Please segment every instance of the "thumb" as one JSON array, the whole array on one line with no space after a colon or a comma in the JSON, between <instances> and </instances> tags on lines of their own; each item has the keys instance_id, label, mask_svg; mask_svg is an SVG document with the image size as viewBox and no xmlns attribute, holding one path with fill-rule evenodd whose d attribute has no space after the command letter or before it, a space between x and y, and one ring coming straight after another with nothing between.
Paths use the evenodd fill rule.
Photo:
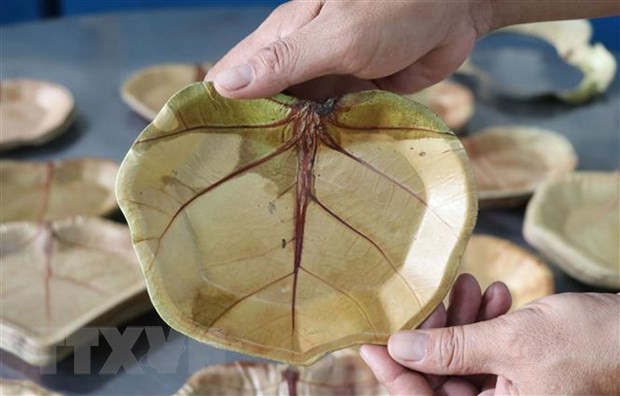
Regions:
<instances>
[{"instance_id":1,"label":"thumb","mask_svg":"<svg viewBox=\"0 0 620 396\"><path fill-rule=\"evenodd\" d=\"M496 324L497 319L468 325L426 330L403 331L393 334L390 338L388 344L388 350L393 359L402 365L417 371L429 374L448 375L496 374L501 363L503 346L501 342L503 329Z\"/></svg>"},{"instance_id":2,"label":"thumb","mask_svg":"<svg viewBox=\"0 0 620 396\"><path fill-rule=\"evenodd\" d=\"M330 29L323 28L321 22L314 20L296 31L269 44L258 51L244 63L222 71L215 75L213 79L216 88L223 96L240 99L267 97L274 95L293 85L318 77L330 74L346 73L339 65L343 51L343 39L339 40L331 36Z\"/></svg>"}]
</instances>

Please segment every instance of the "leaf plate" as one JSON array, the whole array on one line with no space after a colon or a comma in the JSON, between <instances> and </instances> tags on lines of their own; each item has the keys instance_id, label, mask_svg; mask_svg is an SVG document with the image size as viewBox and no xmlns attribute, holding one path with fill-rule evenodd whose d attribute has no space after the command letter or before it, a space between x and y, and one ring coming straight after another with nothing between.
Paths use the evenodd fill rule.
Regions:
<instances>
[{"instance_id":1,"label":"leaf plate","mask_svg":"<svg viewBox=\"0 0 620 396\"><path fill-rule=\"evenodd\" d=\"M60 396L60 394L46 389L31 381L25 380L18 380L0 379L0 395L13 396Z\"/></svg>"},{"instance_id":2,"label":"leaf plate","mask_svg":"<svg viewBox=\"0 0 620 396\"><path fill-rule=\"evenodd\" d=\"M233 363L210 366L193 375L174 396L218 396L222 395L239 396L309 396L322 395L326 396L357 395L375 396L388 395L387 391L376 379L372 372L360 357L358 352L353 350L344 350L328 355L310 367L297 369L287 365L242 361L238 361Z\"/></svg>"},{"instance_id":3,"label":"leaf plate","mask_svg":"<svg viewBox=\"0 0 620 396\"><path fill-rule=\"evenodd\" d=\"M575 172L546 181L536 192L527 207L523 231L525 239L534 246L569 275L585 283L601 287L620 289L620 172Z\"/></svg>"},{"instance_id":4,"label":"leaf plate","mask_svg":"<svg viewBox=\"0 0 620 396\"><path fill-rule=\"evenodd\" d=\"M477 199L470 167L461 143L434 114L421 105L400 96L380 91L368 91L318 103L300 100L281 95L268 99L234 101L219 96L211 83L195 83L176 94L135 142L122 164L117 181L117 197L131 229L133 241L145 274L149 293L159 314L174 328L194 338L216 346L304 366L329 352L360 343L385 343L392 332L419 324L443 298L456 274L459 261L475 221Z\"/></svg>"},{"instance_id":5,"label":"leaf plate","mask_svg":"<svg viewBox=\"0 0 620 396\"><path fill-rule=\"evenodd\" d=\"M125 82L121 88L121 95L124 102L135 112L148 121L152 121L168 100L179 90L194 82L202 81L209 69L213 66L212 63L200 63L196 64L164 64L148 67L137 71Z\"/></svg>"},{"instance_id":6,"label":"leaf plate","mask_svg":"<svg viewBox=\"0 0 620 396\"><path fill-rule=\"evenodd\" d=\"M92 158L82 158L49 162L36 162L5 160L0 161L0 223L15 221L40 221L60 219L77 215L105 215L118 208L114 194L114 185L119 164L109 160Z\"/></svg>"},{"instance_id":7,"label":"leaf plate","mask_svg":"<svg viewBox=\"0 0 620 396\"><path fill-rule=\"evenodd\" d=\"M471 160L475 172L479 199L481 207L505 207L521 205L526 202L540 183L555 176L567 174L575 169L577 162L577 156L571 144L564 136L552 131L540 128L520 126L496 126L482 130L462 139L465 148Z\"/></svg>"},{"instance_id":8,"label":"leaf plate","mask_svg":"<svg viewBox=\"0 0 620 396\"><path fill-rule=\"evenodd\" d=\"M58 84L46 81L22 79L0 81L0 119L2 119L2 133L0 133L0 151L6 150L25 145L40 145L46 143L66 131L74 120L74 99L68 89Z\"/></svg>"},{"instance_id":9,"label":"leaf plate","mask_svg":"<svg viewBox=\"0 0 620 396\"><path fill-rule=\"evenodd\" d=\"M461 263L460 272L472 274L478 281L483 291L494 281L501 281L506 284L512 295L512 309L516 309L538 298L549 295L554 293L554 282L552 273L545 263L540 259L526 250L507 240L490 235L474 234L469 241Z\"/></svg>"},{"instance_id":10,"label":"leaf plate","mask_svg":"<svg viewBox=\"0 0 620 396\"><path fill-rule=\"evenodd\" d=\"M0 225L0 259L2 263L0 286L0 348L7 350L33 365L45 365L61 359L72 351L72 347L62 347L64 340L83 326L109 326L114 325L146 311L151 307L145 292L145 286L140 267L133 251L127 226L98 218L77 217L68 219L40 223L28 222L16 222Z\"/></svg>"},{"instance_id":11,"label":"leaf plate","mask_svg":"<svg viewBox=\"0 0 620 396\"><path fill-rule=\"evenodd\" d=\"M405 96L426 106L443 120L450 129L457 131L466 125L474 113L474 98L472 93L466 86L448 80L444 80L415 94Z\"/></svg>"}]
</instances>

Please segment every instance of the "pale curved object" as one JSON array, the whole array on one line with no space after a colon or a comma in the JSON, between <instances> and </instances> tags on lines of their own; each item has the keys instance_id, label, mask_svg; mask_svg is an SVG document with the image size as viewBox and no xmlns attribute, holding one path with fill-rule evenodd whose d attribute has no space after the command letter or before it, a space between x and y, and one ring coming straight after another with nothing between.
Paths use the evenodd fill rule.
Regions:
<instances>
[{"instance_id":1,"label":"pale curved object","mask_svg":"<svg viewBox=\"0 0 620 396\"><path fill-rule=\"evenodd\" d=\"M541 128L518 126L497 126L482 130L462 139L463 144L471 160L475 172L479 199L481 207L500 207L517 206L526 202L540 183L552 177L567 174L575 169L577 162L577 156L570 142L563 136L555 132Z\"/></svg>"},{"instance_id":2,"label":"pale curved object","mask_svg":"<svg viewBox=\"0 0 620 396\"><path fill-rule=\"evenodd\" d=\"M302 368L295 368L282 364L274 364L245 361L210 366L192 375L175 396L219 396L224 395L247 396L313 396L317 395L330 396L355 395L376 396L387 396L388 392L377 380L372 372L355 350L344 350L328 355L310 367Z\"/></svg>"},{"instance_id":3,"label":"pale curved object","mask_svg":"<svg viewBox=\"0 0 620 396\"><path fill-rule=\"evenodd\" d=\"M443 120L450 129L458 131L470 120L474 113L474 98L472 93L466 86L447 80L438 83L415 94L404 96L426 106Z\"/></svg>"},{"instance_id":4,"label":"pale curved object","mask_svg":"<svg viewBox=\"0 0 620 396\"><path fill-rule=\"evenodd\" d=\"M194 82L202 81L209 69L213 66L212 63L199 63L197 64L164 64L152 66L135 72L123 85L121 89L121 96L125 103L135 112L148 121L152 121L168 100L177 92L181 89Z\"/></svg>"},{"instance_id":5,"label":"pale curved object","mask_svg":"<svg viewBox=\"0 0 620 396\"><path fill-rule=\"evenodd\" d=\"M104 215L118 209L114 193L114 186L119 164L109 160L92 158L83 158L50 162L36 162L5 160L0 161L0 223L15 221L34 221L53 220L78 215Z\"/></svg>"},{"instance_id":6,"label":"pale curved object","mask_svg":"<svg viewBox=\"0 0 620 396\"><path fill-rule=\"evenodd\" d=\"M456 275L457 265L475 221L477 203L469 162L459 140L427 108L395 94L371 90L318 104L281 95L268 99L234 101L221 97L210 83L196 83L176 94L134 144L122 164L117 181L117 198L130 226L135 247L142 264L151 298L161 316L174 328L197 339L216 346L305 366L329 352L365 342L384 343L395 330L417 326L441 301Z\"/></svg>"},{"instance_id":7,"label":"pale curved object","mask_svg":"<svg viewBox=\"0 0 620 396\"><path fill-rule=\"evenodd\" d=\"M538 188L527 208L523 231L525 239L571 276L585 283L601 287L620 289L620 172L576 172L571 174L548 181Z\"/></svg>"},{"instance_id":8,"label":"pale curved object","mask_svg":"<svg viewBox=\"0 0 620 396\"><path fill-rule=\"evenodd\" d=\"M0 379L0 395L13 396L61 396L61 394L48 390L31 381L25 380L18 380Z\"/></svg>"},{"instance_id":9,"label":"pale curved object","mask_svg":"<svg viewBox=\"0 0 620 396\"><path fill-rule=\"evenodd\" d=\"M534 300L554 293L554 282L552 273L545 263L540 259L522 248L507 240L489 235L480 235L474 234L470 239L465 253L461 262L461 272L473 274L484 291L494 281L501 281L506 284L512 295L512 309L516 309Z\"/></svg>"},{"instance_id":10,"label":"pale curved object","mask_svg":"<svg viewBox=\"0 0 620 396\"><path fill-rule=\"evenodd\" d=\"M592 29L590 21L582 20L553 21L516 25L501 29L504 31L533 36L541 38L547 41L556 48L558 55L564 59L567 63L578 68L583 72L584 76L580 84L570 92L559 93L555 95L565 101L572 103L579 103L584 102L601 93L605 92L613 81L617 70L617 65L614 56L601 43L589 44L592 37Z\"/></svg>"},{"instance_id":11,"label":"pale curved object","mask_svg":"<svg viewBox=\"0 0 620 396\"><path fill-rule=\"evenodd\" d=\"M45 365L60 359L72 352L72 348L64 345L64 340L85 325L97 326L112 326L150 309L141 270L133 251L127 227L104 219L81 217L41 223L17 222L0 225L0 259L2 266L0 305L0 347L14 354L33 365ZM76 338L83 338L85 333Z\"/></svg>"},{"instance_id":12,"label":"pale curved object","mask_svg":"<svg viewBox=\"0 0 620 396\"><path fill-rule=\"evenodd\" d=\"M0 135L0 151L11 149L23 145L40 145L46 143L66 131L74 119L74 99L68 89L60 85L46 81L17 79L0 81L0 117L2 124Z\"/></svg>"}]
</instances>

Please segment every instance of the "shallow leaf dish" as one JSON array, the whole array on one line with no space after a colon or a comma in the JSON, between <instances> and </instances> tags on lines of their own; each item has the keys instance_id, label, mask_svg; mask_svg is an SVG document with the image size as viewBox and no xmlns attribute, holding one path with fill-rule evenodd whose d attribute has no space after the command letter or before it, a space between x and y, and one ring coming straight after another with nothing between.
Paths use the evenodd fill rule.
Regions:
<instances>
[{"instance_id":1,"label":"shallow leaf dish","mask_svg":"<svg viewBox=\"0 0 620 396\"><path fill-rule=\"evenodd\" d=\"M118 208L114 193L114 184L118 169L118 164L110 160L91 158L83 158L50 162L36 162L5 160L0 161L0 223L15 221L34 221L53 220L78 215L105 215Z\"/></svg>"},{"instance_id":2,"label":"shallow leaf dish","mask_svg":"<svg viewBox=\"0 0 620 396\"><path fill-rule=\"evenodd\" d=\"M140 267L133 251L127 227L104 219L78 217L70 219L39 223L29 222L16 222L0 225L0 259L2 263L0 306L0 347L14 354L32 365L45 365L60 359L71 352L73 348L60 346L79 329L86 325L112 326L146 311L150 308ZM83 338L87 333L77 335L73 343L79 345Z\"/></svg>"},{"instance_id":3,"label":"shallow leaf dish","mask_svg":"<svg viewBox=\"0 0 620 396\"><path fill-rule=\"evenodd\" d=\"M372 372L360 357L358 352L353 350L344 350L328 355L310 367L297 369L287 365L242 361L226 364L210 366L192 375L183 387L174 396L218 396L223 395L246 396L280 396L285 395L294 396L311 396L320 395L327 396L358 395L373 396L388 395L387 391L376 379Z\"/></svg>"},{"instance_id":4,"label":"shallow leaf dish","mask_svg":"<svg viewBox=\"0 0 620 396\"><path fill-rule=\"evenodd\" d=\"M577 156L570 142L563 136L555 132L539 128L519 126L497 126L482 130L462 139L474 168L481 207L517 206L526 202L539 184L551 177L566 174L575 169L577 162Z\"/></svg>"},{"instance_id":5,"label":"shallow leaf dish","mask_svg":"<svg viewBox=\"0 0 620 396\"><path fill-rule=\"evenodd\" d=\"M143 118L149 121L153 120L157 114L174 94L181 89L194 82L198 82L203 80L208 70L212 67L211 63L196 64L165 64L153 66L140 70L133 74L123 85L121 89L121 94L122 98L129 107Z\"/></svg>"},{"instance_id":6,"label":"shallow leaf dish","mask_svg":"<svg viewBox=\"0 0 620 396\"><path fill-rule=\"evenodd\" d=\"M556 93L557 97L569 103L580 103L588 100L597 95L606 91L615 78L617 67L617 63L613 54L601 43L590 44L593 32L591 24L588 20L571 20L531 23L511 26L500 30L542 38L554 46L559 54L567 63L580 69L583 74L583 78L579 85L569 92Z\"/></svg>"},{"instance_id":7,"label":"shallow leaf dish","mask_svg":"<svg viewBox=\"0 0 620 396\"><path fill-rule=\"evenodd\" d=\"M483 290L495 281L503 281L508 287L512 296L512 309L518 308L538 298L552 294L554 290L554 282L552 273L544 262L524 249L507 240L489 235L478 235L474 234L470 239L461 263L461 271L474 275Z\"/></svg>"},{"instance_id":8,"label":"shallow leaf dish","mask_svg":"<svg viewBox=\"0 0 620 396\"><path fill-rule=\"evenodd\" d=\"M18 380L0 379L0 395L11 396L60 396L60 394L46 389L33 382L26 380Z\"/></svg>"},{"instance_id":9,"label":"shallow leaf dish","mask_svg":"<svg viewBox=\"0 0 620 396\"><path fill-rule=\"evenodd\" d=\"M329 352L362 343L385 343L392 332L419 324L440 302L456 276L457 266L475 221L476 201L473 178L462 144L435 115L423 106L400 96L380 91L368 91L317 104L281 95L268 99L233 101L219 96L211 83L195 83L175 95L133 145L122 164L117 181L117 198L130 226L135 247L143 267L150 295L160 315L174 328L194 338L216 346L304 366Z\"/></svg>"},{"instance_id":10,"label":"shallow leaf dish","mask_svg":"<svg viewBox=\"0 0 620 396\"><path fill-rule=\"evenodd\" d=\"M426 106L443 120L449 128L457 131L465 125L471 118L474 112L474 98L472 92L466 87L460 84L446 80L438 83L413 95L405 95L410 99L414 100Z\"/></svg>"},{"instance_id":11,"label":"shallow leaf dish","mask_svg":"<svg viewBox=\"0 0 620 396\"><path fill-rule=\"evenodd\" d=\"M66 87L46 81L20 79L0 81L0 117L2 124L0 135L0 151L11 149L23 145L40 145L47 142L66 131L74 119L74 100L72 95Z\"/></svg>"},{"instance_id":12,"label":"shallow leaf dish","mask_svg":"<svg viewBox=\"0 0 620 396\"><path fill-rule=\"evenodd\" d=\"M539 187L527 208L523 230L525 239L539 250L568 274L581 281L596 286L620 289L620 172L576 172L568 175L550 180Z\"/></svg>"}]
</instances>

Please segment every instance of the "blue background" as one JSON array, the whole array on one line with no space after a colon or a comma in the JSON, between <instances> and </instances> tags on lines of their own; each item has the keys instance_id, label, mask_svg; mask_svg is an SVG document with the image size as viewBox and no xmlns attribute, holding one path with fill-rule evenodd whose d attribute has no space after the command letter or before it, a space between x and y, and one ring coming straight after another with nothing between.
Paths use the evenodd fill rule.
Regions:
<instances>
[{"instance_id":1,"label":"blue background","mask_svg":"<svg viewBox=\"0 0 620 396\"><path fill-rule=\"evenodd\" d=\"M80 15L107 12L116 12L128 10L206 6L224 7L237 6L270 6L274 7L286 0L0 0L0 24L23 22L41 18L69 15Z\"/></svg>"},{"instance_id":2,"label":"blue background","mask_svg":"<svg viewBox=\"0 0 620 396\"><path fill-rule=\"evenodd\" d=\"M78 15L129 10L175 7L210 6L270 6L274 7L284 2L284 0L0 0L0 24L14 23L67 15ZM620 17L610 17L593 20L594 30L594 42L602 42L609 48L616 51L620 51Z\"/></svg>"}]
</instances>

